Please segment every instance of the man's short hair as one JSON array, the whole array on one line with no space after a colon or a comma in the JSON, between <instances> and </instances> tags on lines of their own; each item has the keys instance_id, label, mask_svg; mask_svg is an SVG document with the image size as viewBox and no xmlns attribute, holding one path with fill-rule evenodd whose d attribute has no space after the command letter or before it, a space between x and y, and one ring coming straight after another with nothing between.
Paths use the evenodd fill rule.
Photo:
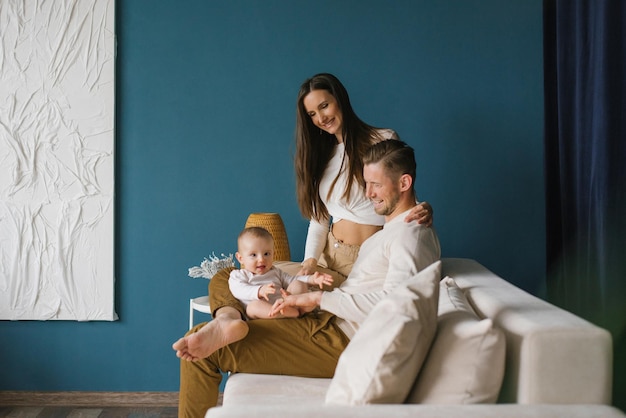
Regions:
<instances>
[{"instance_id":1,"label":"man's short hair","mask_svg":"<svg viewBox=\"0 0 626 418\"><path fill-rule=\"evenodd\" d=\"M363 164L365 165L377 163L382 165L388 175L393 179L398 179L401 175L408 174L411 176L413 184L415 184L416 170L416 163L413 148L401 140L389 139L377 143L370 147L363 157Z\"/></svg>"}]
</instances>

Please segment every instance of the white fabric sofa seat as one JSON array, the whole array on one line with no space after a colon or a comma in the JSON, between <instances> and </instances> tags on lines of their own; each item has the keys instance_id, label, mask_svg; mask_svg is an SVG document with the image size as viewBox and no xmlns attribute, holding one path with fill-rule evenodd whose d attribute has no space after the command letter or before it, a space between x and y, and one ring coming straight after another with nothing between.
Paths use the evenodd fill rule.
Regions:
<instances>
[{"instance_id":1,"label":"white fabric sofa seat","mask_svg":"<svg viewBox=\"0 0 626 418\"><path fill-rule=\"evenodd\" d=\"M478 405L422 405L412 404L390 405L340 406L319 405L315 406L294 404L271 405L266 403L261 404L211 408L207 413L206 418L266 418L270 417L327 418L622 418L626 416L616 408L605 405L532 405L510 404Z\"/></svg>"}]
</instances>

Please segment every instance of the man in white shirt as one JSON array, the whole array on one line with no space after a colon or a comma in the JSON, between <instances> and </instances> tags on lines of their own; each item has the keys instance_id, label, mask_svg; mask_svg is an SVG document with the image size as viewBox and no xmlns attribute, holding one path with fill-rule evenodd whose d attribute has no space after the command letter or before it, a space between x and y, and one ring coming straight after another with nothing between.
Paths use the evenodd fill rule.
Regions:
<instances>
[{"instance_id":1,"label":"man in white shirt","mask_svg":"<svg viewBox=\"0 0 626 418\"><path fill-rule=\"evenodd\" d=\"M440 245L434 227L427 227L414 222L407 224L402 220L415 204L415 196L413 187L415 175L415 166L413 150L401 141L388 140L372 147L364 159L364 178L366 182L366 196L373 202L376 213L385 217L383 229L364 242L352 270L347 279L340 287L330 292L311 292L300 295L285 296L284 301L275 305L273 312L277 312L289 305L311 310L317 307L336 315L338 325L350 339L356 331L359 325L373 308L375 304L400 283L440 258Z\"/></svg>"},{"instance_id":2,"label":"man in white shirt","mask_svg":"<svg viewBox=\"0 0 626 418\"><path fill-rule=\"evenodd\" d=\"M184 361L197 356L189 350L182 356L179 416L203 416L207 409L215 405L223 372L237 372L292 375L308 377L332 378L338 358L372 308L394 288L440 258L440 245L434 228L420 225L415 222L406 223L403 216L416 205L414 188L415 162L413 149L400 140L387 140L374 145L364 158L364 173L367 197L373 202L376 213L385 217L385 227L363 243L356 262L346 281L338 288L328 292L320 291L297 295L286 295L274 305L274 313L290 305L311 313L297 319L267 320L259 319L248 322L249 332L245 338L220 349L197 361Z\"/></svg>"}]
</instances>

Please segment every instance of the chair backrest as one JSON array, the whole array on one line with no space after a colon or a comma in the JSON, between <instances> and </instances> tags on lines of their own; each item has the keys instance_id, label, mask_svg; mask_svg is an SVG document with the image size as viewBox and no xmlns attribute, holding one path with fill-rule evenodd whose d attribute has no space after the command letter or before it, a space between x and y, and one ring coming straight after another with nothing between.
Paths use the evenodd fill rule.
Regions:
<instances>
[{"instance_id":1,"label":"chair backrest","mask_svg":"<svg viewBox=\"0 0 626 418\"><path fill-rule=\"evenodd\" d=\"M289 242L283 221L278 213L251 213L246 222L245 227L261 227L269 231L274 240L274 261L291 261Z\"/></svg>"}]
</instances>

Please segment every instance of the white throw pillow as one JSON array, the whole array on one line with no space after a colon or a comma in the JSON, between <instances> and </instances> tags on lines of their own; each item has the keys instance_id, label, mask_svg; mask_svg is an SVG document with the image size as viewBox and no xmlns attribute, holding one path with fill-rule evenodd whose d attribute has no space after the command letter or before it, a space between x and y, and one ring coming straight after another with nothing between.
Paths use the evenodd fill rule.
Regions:
<instances>
[{"instance_id":1,"label":"white throw pillow","mask_svg":"<svg viewBox=\"0 0 626 418\"><path fill-rule=\"evenodd\" d=\"M425 363L407 400L408 403L468 404L477 403L495 403L501 387L505 365L505 339L502 331L494 327L490 319L480 319L475 313L464 294L453 279L447 277L442 280L439 298L439 315L437 333Z\"/></svg>"},{"instance_id":2,"label":"white throw pillow","mask_svg":"<svg viewBox=\"0 0 626 418\"><path fill-rule=\"evenodd\" d=\"M326 403L349 405L357 405L375 403L403 403L423 363L436 332L438 294L441 275L441 262L437 261L417 274L395 289L374 307L340 357L335 373L326 394Z\"/></svg>"}]
</instances>

